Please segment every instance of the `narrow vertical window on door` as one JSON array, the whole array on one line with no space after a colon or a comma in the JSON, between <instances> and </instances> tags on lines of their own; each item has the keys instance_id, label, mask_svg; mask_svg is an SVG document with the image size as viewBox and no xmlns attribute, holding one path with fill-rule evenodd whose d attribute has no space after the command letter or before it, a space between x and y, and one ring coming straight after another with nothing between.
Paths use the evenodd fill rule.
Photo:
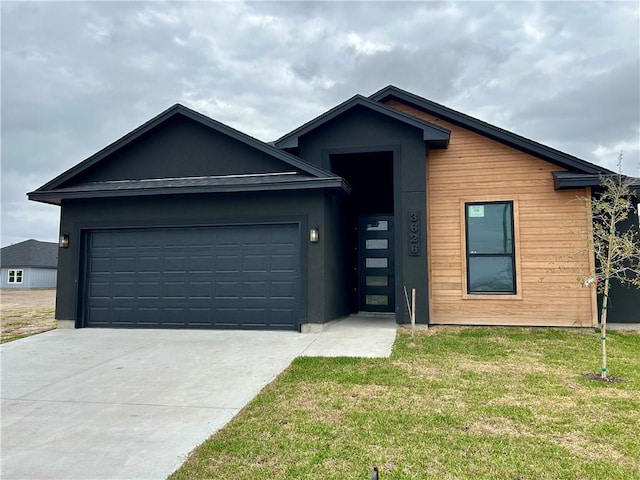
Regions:
<instances>
[{"instance_id":1,"label":"narrow vertical window on door","mask_svg":"<svg viewBox=\"0 0 640 480\"><path fill-rule=\"evenodd\" d=\"M493 202L465 202L466 260L466 281L468 294L509 294L513 295L517 293L514 229L513 201L497 201Z\"/></svg>"}]
</instances>

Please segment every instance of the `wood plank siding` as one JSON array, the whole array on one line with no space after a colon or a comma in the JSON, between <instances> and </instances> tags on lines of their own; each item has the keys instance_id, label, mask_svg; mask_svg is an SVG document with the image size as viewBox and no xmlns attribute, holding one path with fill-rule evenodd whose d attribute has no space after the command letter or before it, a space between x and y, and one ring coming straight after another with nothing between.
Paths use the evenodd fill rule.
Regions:
<instances>
[{"instance_id":1,"label":"wood plank siding","mask_svg":"<svg viewBox=\"0 0 640 480\"><path fill-rule=\"evenodd\" d=\"M430 320L431 324L454 324L593 327L596 312L594 289L581 286L576 278L589 268L590 256L586 252L576 254L585 248L585 240L576 232L578 223L581 230L589 224L589 210L577 197L590 195L588 189L554 191L552 172L563 169L552 164L395 101L389 101L387 105L451 130L449 149L429 151L427 162L427 218ZM464 201L513 201L515 238L517 295L467 295L466 290L466 266L464 220Z\"/></svg>"}]
</instances>

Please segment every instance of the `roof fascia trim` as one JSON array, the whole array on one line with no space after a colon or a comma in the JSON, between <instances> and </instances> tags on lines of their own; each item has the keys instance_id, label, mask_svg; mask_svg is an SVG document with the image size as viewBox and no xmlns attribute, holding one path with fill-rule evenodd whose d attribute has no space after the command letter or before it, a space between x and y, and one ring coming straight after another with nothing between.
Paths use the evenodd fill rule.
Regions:
<instances>
[{"instance_id":1,"label":"roof fascia trim","mask_svg":"<svg viewBox=\"0 0 640 480\"><path fill-rule=\"evenodd\" d=\"M601 180L602 174L576 174L572 172L560 171L552 172L554 183L554 190L560 190L573 189L587 187L596 187L602 185ZM640 181L637 183L630 183L629 186L630 190L636 194L640 193ZM624 181L639 180L623 175ZM618 175L614 173L613 175Z\"/></svg>"},{"instance_id":2,"label":"roof fascia trim","mask_svg":"<svg viewBox=\"0 0 640 480\"><path fill-rule=\"evenodd\" d=\"M292 131L284 135L272 143L278 148L285 149L294 149L298 147L299 138L322 125L334 119L340 115L357 106L361 106L396 120L407 124L423 131L423 139L425 142L432 141L448 144L450 136L450 131L443 127L431 124L422 120L389 107L381 103L375 102L361 95L355 95L349 99Z\"/></svg>"},{"instance_id":3,"label":"roof fascia trim","mask_svg":"<svg viewBox=\"0 0 640 480\"><path fill-rule=\"evenodd\" d=\"M60 191L53 190L45 191L36 191L27 193L29 200L55 205L61 205L62 200L148 196L178 194L227 193L236 193L260 191L296 190L319 189L339 189L349 194L352 188L340 177L319 178L303 182L290 181L266 184L244 185L189 186L175 187L162 187L127 189L118 190Z\"/></svg>"},{"instance_id":4,"label":"roof fascia trim","mask_svg":"<svg viewBox=\"0 0 640 480\"><path fill-rule=\"evenodd\" d=\"M390 99L396 100L443 119L449 122L463 127L482 135L560 166L588 174L610 174L614 172L568 154L508 131L496 126L423 98L394 86L390 85L373 94L369 98L377 102L384 102Z\"/></svg>"}]
</instances>

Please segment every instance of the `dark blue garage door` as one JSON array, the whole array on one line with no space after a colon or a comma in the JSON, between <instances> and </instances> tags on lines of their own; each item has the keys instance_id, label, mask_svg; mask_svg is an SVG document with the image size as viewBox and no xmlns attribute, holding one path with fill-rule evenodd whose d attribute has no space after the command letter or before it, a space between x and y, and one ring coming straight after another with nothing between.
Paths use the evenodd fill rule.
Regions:
<instances>
[{"instance_id":1,"label":"dark blue garage door","mask_svg":"<svg viewBox=\"0 0 640 480\"><path fill-rule=\"evenodd\" d=\"M89 232L87 238L85 297L83 308L84 326L91 327L292 329L298 329L300 309L300 237L298 225L287 224L177 229L111 230Z\"/></svg>"}]
</instances>

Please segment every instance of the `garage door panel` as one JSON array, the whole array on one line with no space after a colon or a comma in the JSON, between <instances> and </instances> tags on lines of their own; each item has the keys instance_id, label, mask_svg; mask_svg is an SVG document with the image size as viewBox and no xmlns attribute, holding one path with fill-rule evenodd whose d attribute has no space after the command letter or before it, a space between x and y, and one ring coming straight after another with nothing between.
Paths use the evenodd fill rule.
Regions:
<instances>
[{"instance_id":1,"label":"garage door panel","mask_svg":"<svg viewBox=\"0 0 640 480\"><path fill-rule=\"evenodd\" d=\"M266 301L269 297L269 293L268 284L266 281L259 281L255 282L245 282L243 285L243 290L242 295L244 299L249 300L255 300L257 299Z\"/></svg>"},{"instance_id":2,"label":"garage door panel","mask_svg":"<svg viewBox=\"0 0 640 480\"><path fill-rule=\"evenodd\" d=\"M137 299L143 300L160 299L162 295L162 284L158 281L144 281L138 283L137 290Z\"/></svg>"},{"instance_id":3,"label":"garage door panel","mask_svg":"<svg viewBox=\"0 0 640 480\"><path fill-rule=\"evenodd\" d=\"M219 228L214 234L213 245L219 249L225 249L234 248L239 249L241 244L241 233L238 229Z\"/></svg>"},{"instance_id":4,"label":"garage door panel","mask_svg":"<svg viewBox=\"0 0 640 480\"><path fill-rule=\"evenodd\" d=\"M271 245L274 246L284 245L291 246L296 245L298 241L298 232L291 230L279 230L273 232L271 236Z\"/></svg>"},{"instance_id":5,"label":"garage door panel","mask_svg":"<svg viewBox=\"0 0 640 480\"><path fill-rule=\"evenodd\" d=\"M213 255L197 254L199 255L191 255L188 260L188 270L191 275L199 273L205 274L209 274L213 273L215 263Z\"/></svg>"},{"instance_id":6,"label":"garage door panel","mask_svg":"<svg viewBox=\"0 0 640 480\"><path fill-rule=\"evenodd\" d=\"M95 281L88 285L88 294L89 298L98 300L101 299L107 299L111 297L111 284L103 282L97 282Z\"/></svg>"},{"instance_id":7,"label":"garage door panel","mask_svg":"<svg viewBox=\"0 0 640 480\"><path fill-rule=\"evenodd\" d=\"M97 253L102 249L110 250L112 246L112 239L107 236L91 236L89 243L92 250Z\"/></svg>"},{"instance_id":8,"label":"garage door panel","mask_svg":"<svg viewBox=\"0 0 640 480\"><path fill-rule=\"evenodd\" d=\"M275 326L282 326L287 325L294 320L294 317L296 313L292 307L291 309L276 309L271 312L271 324Z\"/></svg>"},{"instance_id":9,"label":"garage door panel","mask_svg":"<svg viewBox=\"0 0 640 480\"><path fill-rule=\"evenodd\" d=\"M244 308L243 313L244 321L247 326L256 326L265 325L265 319L266 309L262 308Z\"/></svg>"},{"instance_id":10,"label":"garage door panel","mask_svg":"<svg viewBox=\"0 0 640 480\"><path fill-rule=\"evenodd\" d=\"M137 268L139 273L154 273L159 274L162 270L162 258L157 255L150 256L146 255L140 255L137 260Z\"/></svg>"},{"instance_id":11,"label":"garage door panel","mask_svg":"<svg viewBox=\"0 0 640 480\"><path fill-rule=\"evenodd\" d=\"M285 255L279 254L273 254L271 257L271 271L274 272L293 273L297 270L296 265L296 260L294 256L289 254Z\"/></svg>"},{"instance_id":12,"label":"garage door panel","mask_svg":"<svg viewBox=\"0 0 640 480\"><path fill-rule=\"evenodd\" d=\"M163 294L163 298L167 300L173 300L177 299L184 300L187 295L187 286L186 281L178 281L174 282L165 282L162 290Z\"/></svg>"},{"instance_id":13,"label":"garage door panel","mask_svg":"<svg viewBox=\"0 0 640 480\"><path fill-rule=\"evenodd\" d=\"M175 255L169 255L164 257L163 266L162 271L166 273L185 273L187 269L186 266L186 257L182 255L177 256Z\"/></svg>"},{"instance_id":14,"label":"garage door panel","mask_svg":"<svg viewBox=\"0 0 640 480\"><path fill-rule=\"evenodd\" d=\"M189 298L193 300L199 299L204 300L210 302L213 296L213 283L209 281L195 281L191 280L189 284Z\"/></svg>"},{"instance_id":15,"label":"garage door panel","mask_svg":"<svg viewBox=\"0 0 640 480\"><path fill-rule=\"evenodd\" d=\"M92 306L90 310L92 317L96 323L100 323L98 322L108 323L110 317L109 312L109 308L105 307L97 306Z\"/></svg>"},{"instance_id":16,"label":"garage door panel","mask_svg":"<svg viewBox=\"0 0 640 480\"><path fill-rule=\"evenodd\" d=\"M241 286L239 281L225 282L218 281L215 285L215 300L236 300L240 298Z\"/></svg>"},{"instance_id":17,"label":"garage door panel","mask_svg":"<svg viewBox=\"0 0 640 480\"><path fill-rule=\"evenodd\" d=\"M261 328L296 329L299 322L300 308L300 235L298 225L281 225L177 229L91 231L88 238L86 294L84 310L85 326L163 328Z\"/></svg>"},{"instance_id":18,"label":"garage door panel","mask_svg":"<svg viewBox=\"0 0 640 480\"><path fill-rule=\"evenodd\" d=\"M268 255L264 254L250 254L244 256L244 262L243 271L247 273L252 272L254 273L259 272L268 272L269 268L269 259Z\"/></svg>"},{"instance_id":19,"label":"garage door panel","mask_svg":"<svg viewBox=\"0 0 640 480\"><path fill-rule=\"evenodd\" d=\"M218 327L228 328L232 328L237 326L239 314L242 310L238 307L220 307L215 309L214 321L214 325Z\"/></svg>"},{"instance_id":20,"label":"garage door panel","mask_svg":"<svg viewBox=\"0 0 640 480\"><path fill-rule=\"evenodd\" d=\"M111 262L109 258L92 258L89 267L91 271L95 274L103 273L107 273L111 272Z\"/></svg>"},{"instance_id":21,"label":"garage door panel","mask_svg":"<svg viewBox=\"0 0 640 480\"><path fill-rule=\"evenodd\" d=\"M293 281L287 281L283 282L272 282L270 285L270 298L276 298L280 300L294 300L296 287Z\"/></svg>"},{"instance_id":22,"label":"garage door panel","mask_svg":"<svg viewBox=\"0 0 640 480\"><path fill-rule=\"evenodd\" d=\"M220 255L216 256L215 263L215 271L217 274L226 273L240 273L242 266L242 257L238 254L234 254L232 255Z\"/></svg>"},{"instance_id":23,"label":"garage door panel","mask_svg":"<svg viewBox=\"0 0 640 480\"><path fill-rule=\"evenodd\" d=\"M121 300L132 300L136 298L133 294L134 290L134 282L114 282L111 289L111 294L114 299Z\"/></svg>"},{"instance_id":24,"label":"garage door panel","mask_svg":"<svg viewBox=\"0 0 640 480\"><path fill-rule=\"evenodd\" d=\"M244 247L266 247L268 244L268 240L260 229L245 229L243 234L242 243Z\"/></svg>"}]
</instances>

